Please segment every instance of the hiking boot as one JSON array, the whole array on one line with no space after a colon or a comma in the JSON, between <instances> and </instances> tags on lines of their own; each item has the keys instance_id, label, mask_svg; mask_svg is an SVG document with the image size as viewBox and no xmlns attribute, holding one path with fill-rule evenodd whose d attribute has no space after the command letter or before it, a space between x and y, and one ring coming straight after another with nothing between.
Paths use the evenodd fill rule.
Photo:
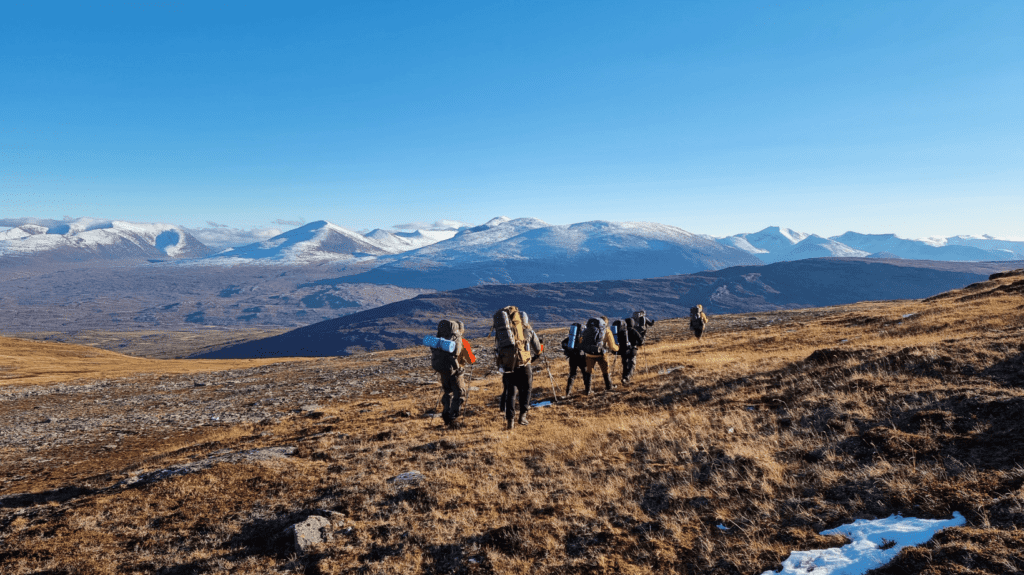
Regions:
<instances>
[{"instance_id":1,"label":"hiking boot","mask_svg":"<svg viewBox=\"0 0 1024 575\"><path fill-rule=\"evenodd\" d=\"M453 430L462 429L465 425L461 419L452 419L447 423L448 428Z\"/></svg>"},{"instance_id":2,"label":"hiking boot","mask_svg":"<svg viewBox=\"0 0 1024 575\"><path fill-rule=\"evenodd\" d=\"M525 426L529 423L525 415L526 414L520 414L518 418L518 421L519 425Z\"/></svg>"},{"instance_id":3,"label":"hiking boot","mask_svg":"<svg viewBox=\"0 0 1024 575\"><path fill-rule=\"evenodd\" d=\"M507 424L506 429L511 431L514 427L514 420L512 419L507 419Z\"/></svg>"},{"instance_id":4,"label":"hiking boot","mask_svg":"<svg viewBox=\"0 0 1024 575\"><path fill-rule=\"evenodd\" d=\"M564 397L567 399L571 397L572 393L572 385L570 384L571 385L567 385Z\"/></svg>"}]
</instances>

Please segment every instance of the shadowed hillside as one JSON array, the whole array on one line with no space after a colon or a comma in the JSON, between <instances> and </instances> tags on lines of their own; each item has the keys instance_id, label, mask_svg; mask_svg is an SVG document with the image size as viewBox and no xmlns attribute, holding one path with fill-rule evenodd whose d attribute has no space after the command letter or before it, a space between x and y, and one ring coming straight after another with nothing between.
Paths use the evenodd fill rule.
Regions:
<instances>
[{"instance_id":1,"label":"shadowed hillside","mask_svg":"<svg viewBox=\"0 0 1024 575\"><path fill-rule=\"evenodd\" d=\"M511 304L527 311L533 323L542 327L565 326L598 315L623 318L636 309L644 309L654 318L686 316L690 307L701 302L710 314L738 313L846 304L861 301L922 298L979 281L996 271L1020 267L1020 263L961 263L839 258L785 262L762 266L735 267L713 272L653 279L518 285L490 285L425 295L300 328L274 337L239 344L196 356L208 358L228 358L342 355L370 350L396 349L417 344L425 334L433 333L440 317L457 317L478 334L488 331L494 311Z\"/></svg>"},{"instance_id":2,"label":"shadowed hillside","mask_svg":"<svg viewBox=\"0 0 1024 575\"><path fill-rule=\"evenodd\" d=\"M1023 571L1024 490L1024 274L1023 269L924 300L873 302L837 307L715 316L717 328L698 343L688 334L686 320L660 320L640 357L640 371L629 386L591 396L553 397L545 368L535 372L534 400L557 399L552 406L531 409L529 425L507 432L493 403L501 378L484 361L473 368L464 429L445 432L434 416L439 388L423 348L180 375L156 371L118 378L35 385L10 381L0 388L0 571L7 573L409 573L413 574L616 573L754 574L778 568L791 551L843 546L846 538L819 534L859 518L910 517L941 520L960 512L967 523L944 530L920 546L904 548L872 574L933 573L1005 574ZM289 527L305 521L318 521L317 543L300 549ZM566 375L565 360L548 357L560 393ZM477 338L474 347L485 350L491 341Z\"/></svg>"}]
</instances>

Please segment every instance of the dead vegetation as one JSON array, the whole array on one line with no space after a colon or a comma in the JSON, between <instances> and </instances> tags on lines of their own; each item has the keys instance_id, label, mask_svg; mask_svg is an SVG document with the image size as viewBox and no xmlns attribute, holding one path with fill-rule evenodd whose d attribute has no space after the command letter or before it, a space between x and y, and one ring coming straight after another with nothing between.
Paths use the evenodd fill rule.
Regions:
<instances>
[{"instance_id":1,"label":"dead vegetation","mask_svg":"<svg viewBox=\"0 0 1024 575\"><path fill-rule=\"evenodd\" d=\"M73 345L51 342L41 342L0 336L0 385L11 384L41 384L82 380L136 376L141 373L179 374L221 371L241 367L254 367L283 361L279 359L245 360L163 360L132 357L84 345ZM305 357L294 361L309 362Z\"/></svg>"},{"instance_id":2,"label":"dead vegetation","mask_svg":"<svg viewBox=\"0 0 1024 575\"><path fill-rule=\"evenodd\" d=\"M532 410L530 426L506 433L493 400L501 385L496 375L477 365L466 428L446 433L432 416L439 388L418 383L422 373L383 377L363 396L274 420L198 431L165 444L155 439L133 443L131 458L97 449L90 473L40 464L36 481L4 477L7 465L0 465L0 571L7 573L295 573L756 573L777 568L791 550L840 545L845 541L817 533L853 520L896 514L932 518L963 512L968 524L944 531L924 546L906 549L878 573L1006 573L1024 570L1024 354L1024 300L1016 287L1024 275L1005 276L930 300L866 303L834 308L713 318L705 342L688 338L685 321L660 321L639 362L640 374L629 387ZM288 526L327 509L345 514L334 540L310 553L297 555L284 532ZM153 482L124 480L222 453L294 445L295 455L284 460L223 462ZM366 365L423 354L419 349L336 360ZM551 398L546 370L535 373L535 398ZM564 387L565 361L548 355L559 393ZM419 484L390 483L386 480L413 469L425 475ZM549 347L564 335L548 332Z\"/></svg>"}]
</instances>

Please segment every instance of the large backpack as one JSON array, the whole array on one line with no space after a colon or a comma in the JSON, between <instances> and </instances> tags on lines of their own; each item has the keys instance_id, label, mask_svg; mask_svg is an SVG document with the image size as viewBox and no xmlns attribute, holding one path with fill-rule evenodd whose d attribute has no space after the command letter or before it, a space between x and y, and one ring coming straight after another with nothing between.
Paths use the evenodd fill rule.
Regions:
<instances>
[{"instance_id":1,"label":"large backpack","mask_svg":"<svg viewBox=\"0 0 1024 575\"><path fill-rule=\"evenodd\" d=\"M585 353L589 355L600 355L604 353L604 334L606 330L606 325L603 319L599 318L590 318L587 322L586 326L583 331L582 342L582 347Z\"/></svg>"},{"instance_id":2,"label":"large backpack","mask_svg":"<svg viewBox=\"0 0 1024 575\"><path fill-rule=\"evenodd\" d=\"M438 323L437 334L438 338L455 341L457 346L453 353L431 347L431 365L434 370L443 375L453 375L459 371L460 367L458 360L458 356L462 350L462 336L463 328L462 323L458 321L443 320Z\"/></svg>"},{"instance_id":3,"label":"large backpack","mask_svg":"<svg viewBox=\"0 0 1024 575\"><path fill-rule=\"evenodd\" d=\"M498 366L507 372L530 363L531 357L526 340L526 334L521 314L516 306L508 306L495 313L493 317L493 329L495 333L495 347L496 359Z\"/></svg>"},{"instance_id":4,"label":"large backpack","mask_svg":"<svg viewBox=\"0 0 1024 575\"><path fill-rule=\"evenodd\" d=\"M693 330L703 330L707 323L707 316L703 313L702 306L699 305L691 308L690 323L690 328Z\"/></svg>"},{"instance_id":5,"label":"large backpack","mask_svg":"<svg viewBox=\"0 0 1024 575\"><path fill-rule=\"evenodd\" d=\"M624 322L624 328L629 335L629 344L634 347L639 347L644 345L646 333L638 328L634 319L628 318Z\"/></svg>"},{"instance_id":6,"label":"large backpack","mask_svg":"<svg viewBox=\"0 0 1024 575\"><path fill-rule=\"evenodd\" d=\"M625 323L621 320L617 320L612 323L612 330L615 337L616 343L619 347L618 355L625 355L632 344Z\"/></svg>"},{"instance_id":7,"label":"large backpack","mask_svg":"<svg viewBox=\"0 0 1024 575\"><path fill-rule=\"evenodd\" d=\"M633 311L632 318L634 322L634 328L643 335L647 329L647 324L646 315L644 310L637 311Z\"/></svg>"}]
</instances>

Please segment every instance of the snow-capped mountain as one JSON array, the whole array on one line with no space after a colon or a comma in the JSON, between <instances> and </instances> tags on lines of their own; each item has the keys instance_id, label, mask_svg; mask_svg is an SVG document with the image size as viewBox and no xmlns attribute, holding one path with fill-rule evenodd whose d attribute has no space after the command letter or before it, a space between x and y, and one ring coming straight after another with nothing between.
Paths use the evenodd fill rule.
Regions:
<instances>
[{"instance_id":1,"label":"snow-capped mountain","mask_svg":"<svg viewBox=\"0 0 1024 575\"><path fill-rule=\"evenodd\" d=\"M410 232L395 232L380 229L376 229L364 235L368 240L392 253L399 253L416 249L448 239L456 235L457 230L418 230Z\"/></svg>"},{"instance_id":2,"label":"snow-capped mountain","mask_svg":"<svg viewBox=\"0 0 1024 575\"><path fill-rule=\"evenodd\" d=\"M550 227L546 222L533 218L510 219L506 217L496 217L482 225L461 230L450 238L401 255L396 262L405 267L421 268L437 265L445 265L445 262L467 262L484 261L506 257L500 244L509 239L529 231Z\"/></svg>"},{"instance_id":3,"label":"snow-capped mountain","mask_svg":"<svg viewBox=\"0 0 1024 575\"><path fill-rule=\"evenodd\" d=\"M868 257L869 252L855 249L834 240L822 237L816 234L810 234L793 246L786 255L788 260L805 259L823 257Z\"/></svg>"},{"instance_id":4,"label":"snow-capped mountain","mask_svg":"<svg viewBox=\"0 0 1024 575\"><path fill-rule=\"evenodd\" d=\"M821 257L865 257L870 253L854 249L833 240L814 234L799 232L784 227L772 226L755 233L747 233L716 239L717 243L736 247L750 253L766 263Z\"/></svg>"},{"instance_id":5,"label":"snow-capped mountain","mask_svg":"<svg viewBox=\"0 0 1024 575\"><path fill-rule=\"evenodd\" d=\"M33 257L45 262L82 262L92 260L136 260L201 258L213 252L184 229L176 225L157 223L134 223L122 221L110 221L83 218L50 226L27 224L0 232L0 256Z\"/></svg>"},{"instance_id":6,"label":"snow-capped mountain","mask_svg":"<svg viewBox=\"0 0 1024 575\"><path fill-rule=\"evenodd\" d=\"M319 220L278 235L267 240L225 250L205 259L210 263L244 263L248 262L298 264L318 262L326 260L353 260L390 254L396 252L362 235L325 221Z\"/></svg>"},{"instance_id":7,"label":"snow-capped mountain","mask_svg":"<svg viewBox=\"0 0 1024 575\"><path fill-rule=\"evenodd\" d=\"M942 261L1003 261L1024 259L1024 242L1009 241L992 238L973 238L969 236L957 236L949 238L933 238L918 240L901 238L894 234L862 234L854 232L849 232L831 238L857 249L872 252L888 252L904 259L926 259Z\"/></svg>"},{"instance_id":8,"label":"snow-capped mountain","mask_svg":"<svg viewBox=\"0 0 1024 575\"><path fill-rule=\"evenodd\" d=\"M863 234L852 232L826 238L813 234L798 232L785 228L773 226L755 233L746 233L715 239L718 243L741 249L755 256L765 263L771 263L818 257L861 257L933 260L938 261L1004 261L1024 259L1024 242L1001 240L987 236L958 236L947 238L907 239L891 234Z\"/></svg>"},{"instance_id":9,"label":"snow-capped mountain","mask_svg":"<svg viewBox=\"0 0 1024 575\"><path fill-rule=\"evenodd\" d=\"M654 223L593 221L569 225L550 225L534 218L495 218L483 225L461 231L452 238L409 252L385 258L386 263L366 273L347 277L338 281L384 283L402 286L415 285L439 289L496 283L522 283L548 281L590 281L600 279L631 279L688 273L739 265L761 265L758 259L743 251L668 225Z\"/></svg>"}]
</instances>

